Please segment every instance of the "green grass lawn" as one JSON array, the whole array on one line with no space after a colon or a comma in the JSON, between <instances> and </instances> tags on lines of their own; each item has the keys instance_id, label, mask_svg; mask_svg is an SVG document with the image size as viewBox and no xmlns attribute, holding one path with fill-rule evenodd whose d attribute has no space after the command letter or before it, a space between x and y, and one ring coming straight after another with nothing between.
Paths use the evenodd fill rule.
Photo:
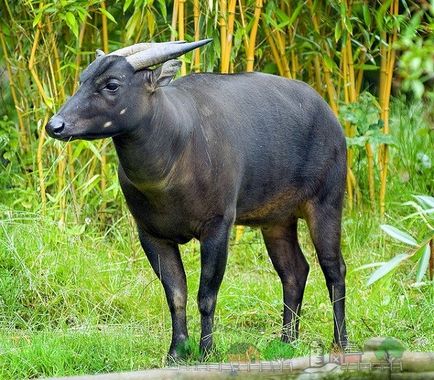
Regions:
<instances>
[{"instance_id":1,"label":"green grass lawn","mask_svg":"<svg viewBox=\"0 0 434 380\"><path fill-rule=\"evenodd\" d=\"M54 222L36 215L3 210L0 225L0 377L11 379L72 374L97 373L163 366L170 337L170 318L163 291L133 234L129 233L130 221L125 217L117 227L116 235L111 231L106 235L92 230L91 224L83 234L62 233ZM332 339L332 315L324 279L303 223L301 230L302 247L309 261L311 269L305 294L299 342L292 346L279 343L282 303L280 282L271 265L258 231L247 229L240 242L232 244L225 278L219 296L216 321L215 341L217 349L210 361L228 360L235 345L246 344L256 347L262 359L308 355L311 342L318 339L329 345ZM383 261L395 255L397 246L383 237L378 227L379 221L367 213L347 214L344 220L343 247L348 270L347 281L347 321L351 341L359 345L368 337L382 335L398 337L411 350L434 351L434 289L432 285L413 287L414 273L405 265L394 275L372 287L365 287L366 280L371 270L355 271L359 266L376 261ZM196 353L199 336L199 316L196 305L199 274L199 254L197 241L182 247L189 287L188 313L190 333ZM199 358L193 354L192 361Z\"/></svg>"},{"instance_id":2,"label":"green grass lawn","mask_svg":"<svg viewBox=\"0 0 434 380\"><path fill-rule=\"evenodd\" d=\"M131 218L123 211L115 224L103 229L93 217L77 225L67 224L66 230L60 230L54 217L19 210L10 200L15 190L10 190L9 201L0 200L0 379L15 379L131 370L163 366L171 335L170 316L162 288L139 245ZM302 222L300 228L300 242L311 268L305 293L300 326L300 339L293 346L279 343L281 325L282 295L280 282L271 264L258 230L247 229L239 243L232 240L227 269L217 304L215 337L216 351L209 361L228 361L236 347L254 346L262 359L273 359L307 355L311 344L318 339L328 346L332 340L332 311L322 273L307 233L306 225ZM434 351L434 285L425 279L425 285L415 287L415 268L406 262L390 276L367 288L366 282L373 269L357 270L361 265L388 260L406 249L381 233L379 217L363 202L353 211L345 209L343 225L342 247L347 266L347 321L350 340L361 347L366 338L374 336L392 336L400 339L409 350ZM429 138L420 134L424 130L419 123L421 106L396 111L397 104L392 118L398 146L391 150L387 212L384 222L408 229L416 238L420 237L420 225L402 219L410 210L401 204L411 199L411 194L429 194L433 187L433 180L417 166L417 154L422 151L432 155ZM192 363L198 359L199 315L196 304L200 266L198 242L192 242L182 247L189 288L188 308L189 330L193 345ZM366 163L358 156L357 177L363 178ZM367 188L361 187L365 200ZM49 209L46 215L56 215Z\"/></svg>"}]
</instances>

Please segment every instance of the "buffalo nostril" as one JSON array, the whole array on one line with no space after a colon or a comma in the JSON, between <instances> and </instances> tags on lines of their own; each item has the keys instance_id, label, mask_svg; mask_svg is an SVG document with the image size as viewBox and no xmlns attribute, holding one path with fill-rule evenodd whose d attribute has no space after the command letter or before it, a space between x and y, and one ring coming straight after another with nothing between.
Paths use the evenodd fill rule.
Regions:
<instances>
[{"instance_id":1,"label":"buffalo nostril","mask_svg":"<svg viewBox=\"0 0 434 380\"><path fill-rule=\"evenodd\" d=\"M65 121L64 121L62 117L56 116L55 116L51 118L46 127L46 129L48 133L51 137L56 137L61 135L64 131L66 127Z\"/></svg>"},{"instance_id":2,"label":"buffalo nostril","mask_svg":"<svg viewBox=\"0 0 434 380\"><path fill-rule=\"evenodd\" d=\"M65 123L63 121L59 121L53 125L52 129L54 133L58 133L62 132L65 127Z\"/></svg>"}]
</instances>

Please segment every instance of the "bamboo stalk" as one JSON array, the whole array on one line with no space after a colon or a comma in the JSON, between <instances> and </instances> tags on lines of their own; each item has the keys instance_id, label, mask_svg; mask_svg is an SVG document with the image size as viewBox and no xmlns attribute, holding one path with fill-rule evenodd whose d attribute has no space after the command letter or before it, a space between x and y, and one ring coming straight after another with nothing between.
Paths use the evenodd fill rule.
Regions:
<instances>
[{"instance_id":1,"label":"bamboo stalk","mask_svg":"<svg viewBox=\"0 0 434 380\"><path fill-rule=\"evenodd\" d=\"M276 30L273 34L275 35L277 43L279 53L281 62L285 77L291 79L292 77L289 67L289 65L288 61L286 57L286 52L285 39L281 37L281 32Z\"/></svg>"},{"instance_id":2,"label":"bamboo stalk","mask_svg":"<svg viewBox=\"0 0 434 380\"><path fill-rule=\"evenodd\" d=\"M262 10L262 6L263 4L262 0L256 0L255 5L254 18L252 28L250 32L249 45L246 58L247 64L246 71L249 72L253 71L254 65L255 48L256 42L256 38L258 27L259 22Z\"/></svg>"},{"instance_id":3,"label":"bamboo stalk","mask_svg":"<svg viewBox=\"0 0 434 380\"><path fill-rule=\"evenodd\" d=\"M194 14L194 35L195 41L199 41L200 37L199 23L200 11L200 4L199 0L194 0L193 8ZM194 51L193 70L196 72L200 72L200 49L195 49Z\"/></svg>"},{"instance_id":4,"label":"bamboo stalk","mask_svg":"<svg viewBox=\"0 0 434 380\"><path fill-rule=\"evenodd\" d=\"M231 55L233 36L234 29L235 13L236 0L229 0L228 13L228 20L227 24L226 37L224 54L222 50L221 71L223 74L229 72L230 61Z\"/></svg>"},{"instance_id":5,"label":"bamboo stalk","mask_svg":"<svg viewBox=\"0 0 434 380\"><path fill-rule=\"evenodd\" d=\"M41 34L41 28L42 28L41 24L38 24L34 37L30 58L29 59L28 68L37 87L38 92L49 109L52 105L48 98L42 85L36 70L35 67L35 60L36 50L38 46Z\"/></svg>"},{"instance_id":6,"label":"bamboo stalk","mask_svg":"<svg viewBox=\"0 0 434 380\"><path fill-rule=\"evenodd\" d=\"M249 43L247 35L245 31L246 31L246 24L244 16L242 0L238 0L238 5L241 23L244 32L243 34L243 38L246 55L249 48Z\"/></svg>"},{"instance_id":7,"label":"bamboo stalk","mask_svg":"<svg viewBox=\"0 0 434 380\"><path fill-rule=\"evenodd\" d=\"M170 40L173 41L176 39L176 27L178 18L179 0L174 0L173 4L173 8L171 26L171 36Z\"/></svg>"},{"instance_id":8,"label":"bamboo stalk","mask_svg":"<svg viewBox=\"0 0 434 380\"><path fill-rule=\"evenodd\" d=\"M356 77L356 89L357 97L360 93L361 87L362 84L364 71L362 67L359 68L361 69L358 69ZM361 57L359 58L359 62L361 66L362 65L365 63L366 53L366 49L363 49L362 52Z\"/></svg>"},{"instance_id":9,"label":"bamboo stalk","mask_svg":"<svg viewBox=\"0 0 434 380\"><path fill-rule=\"evenodd\" d=\"M269 43L272 54L274 61L275 62L278 69L279 73L280 76L284 76L284 71L280 55L278 51L275 43L265 22L262 23L264 29L267 41Z\"/></svg>"},{"instance_id":10,"label":"bamboo stalk","mask_svg":"<svg viewBox=\"0 0 434 380\"><path fill-rule=\"evenodd\" d=\"M101 13L102 29L101 39L103 51L106 53L108 53L108 35L107 18L105 14L106 13ZM104 10L106 10L106 6L105 1L101 1L101 8Z\"/></svg>"},{"instance_id":11,"label":"bamboo stalk","mask_svg":"<svg viewBox=\"0 0 434 380\"><path fill-rule=\"evenodd\" d=\"M386 57L384 59L385 63L384 64L385 69L383 78L384 84L383 82L381 97L382 119L384 124L383 129L383 134L389 134L389 112L390 96L396 52L393 46L397 39L397 29L394 27L392 34L389 38ZM387 144L383 144L380 148L382 166L381 164L380 189L379 199L380 203L380 215L383 216L385 211L385 200L387 180L388 162L388 148ZM390 12L395 15L399 12L399 0L394 0L391 5ZM383 56L382 61L383 63Z\"/></svg>"},{"instance_id":12,"label":"bamboo stalk","mask_svg":"<svg viewBox=\"0 0 434 380\"><path fill-rule=\"evenodd\" d=\"M350 211L353 207L354 199L354 189L353 184L355 181L355 177L354 179L349 175L350 171L352 174L352 151L348 147L347 152L347 186L348 204ZM350 104L350 100L349 89L347 84L348 78L348 67L347 62L348 56L346 52L347 48L345 44L341 51L341 63L343 75L343 82L344 100L346 104ZM344 126L346 136L351 137L351 129L349 121L345 121Z\"/></svg>"},{"instance_id":13,"label":"bamboo stalk","mask_svg":"<svg viewBox=\"0 0 434 380\"><path fill-rule=\"evenodd\" d=\"M77 53L75 63L74 81L73 86L73 91L74 93L77 89L79 80L80 71L81 57L82 57L81 53L81 49L85 33L86 27L86 22L83 22L80 28L79 36L77 44Z\"/></svg>"},{"instance_id":14,"label":"bamboo stalk","mask_svg":"<svg viewBox=\"0 0 434 380\"><path fill-rule=\"evenodd\" d=\"M225 0L219 0L219 15L220 37L221 54L220 65L220 71L223 72L227 72L227 70L223 71L226 65L225 65L227 44L227 26L226 22L227 14L227 1ZM230 65L228 64L227 64L228 67Z\"/></svg>"},{"instance_id":15,"label":"bamboo stalk","mask_svg":"<svg viewBox=\"0 0 434 380\"><path fill-rule=\"evenodd\" d=\"M184 40L185 36L185 30L184 26L185 18L184 12L185 14L185 0L178 0L178 30L178 34L179 40ZM184 76L186 75L186 64L184 59L182 59L181 71L181 75Z\"/></svg>"},{"instance_id":16,"label":"bamboo stalk","mask_svg":"<svg viewBox=\"0 0 434 380\"><path fill-rule=\"evenodd\" d=\"M295 49L291 49L291 69L294 80L295 79L297 78L298 68L298 57L295 51ZM320 92L321 96L323 94L322 87Z\"/></svg>"}]
</instances>

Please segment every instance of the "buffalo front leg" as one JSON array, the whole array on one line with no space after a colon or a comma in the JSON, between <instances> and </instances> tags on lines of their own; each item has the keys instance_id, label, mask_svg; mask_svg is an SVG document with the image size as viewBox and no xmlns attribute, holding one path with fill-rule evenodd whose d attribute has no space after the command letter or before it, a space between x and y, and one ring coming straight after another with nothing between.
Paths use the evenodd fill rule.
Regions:
<instances>
[{"instance_id":1,"label":"buffalo front leg","mask_svg":"<svg viewBox=\"0 0 434 380\"><path fill-rule=\"evenodd\" d=\"M297 220L293 220L286 226L281 226L263 227L262 232L266 247L271 260L282 282L284 307L283 312L283 321L282 342L291 342L298 338L299 324L299 320L303 295L309 270L309 266L299 246L297 235Z\"/></svg>"},{"instance_id":2,"label":"buffalo front leg","mask_svg":"<svg viewBox=\"0 0 434 380\"><path fill-rule=\"evenodd\" d=\"M182 358L186 354L188 335L186 321L186 311L187 291L186 278L184 269L177 244L170 241L158 239L148 234L139 228L139 235L141 244L148 258L153 269L160 280L164 288L169 309L171 314L172 324L172 338L168 356L168 360L174 360Z\"/></svg>"},{"instance_id":3,"label":"buffalo front leg","mask_svg":"<svg viewBox=\"0 0 434 380\"><path fill-rule=\"evenodd\" d=\"M216 217L207 223L202 231L200 239L201 247L201 269L200 284L198 296L198 305L201 316L201 330L200 349L203 359L209 354L212 347L212 337L214 317L217 296L224 274L227 260L229 232L233 222L227 222L221 217Z\"/></svg>"}]
</instances>

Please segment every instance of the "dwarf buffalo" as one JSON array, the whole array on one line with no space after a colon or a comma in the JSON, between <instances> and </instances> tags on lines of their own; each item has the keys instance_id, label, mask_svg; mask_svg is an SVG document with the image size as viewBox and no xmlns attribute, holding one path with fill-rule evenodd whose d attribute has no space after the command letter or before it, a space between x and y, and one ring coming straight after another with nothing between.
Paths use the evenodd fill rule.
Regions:
<instances>
[{"instance_id":1,"label":"dwarf buffalo","mask_svg":"<svg viewBox=\"0 0 434 380\"><path fill-rule=\"evenodd\" d=\"M283 285L283 341L293 341L298 335L299 315L309 267L300 247L297 236L297 221L301 218L306 220L327 285L334 312L334 340L339 345L345 345L347 340L345 324L345 266L340 247L342 210L346 175L346 146L342 129L333 112L319 94L303 82L260 73L245 73L226 75L208 73L192 74L172 81L181 64L175 58L210 41L204 40L195 42L140 43L105 55L100 50L97 57L81 75L79 89L50 120L45 129L51 137L61 140L112 138L119 158L119 181L130 210L135 219L141 244L153 268L163 285L172 319L172 338L168 357L179 358L180 349L187 346L186 302L187 298L186 276L178 247L196 237L201 243L201 269L198 305L201 316L200 351L206 355L212 347L213 324L217 295L226 267L229 235L234 224L260 227L266 248Z\"/></svg>"}]
</instances>

